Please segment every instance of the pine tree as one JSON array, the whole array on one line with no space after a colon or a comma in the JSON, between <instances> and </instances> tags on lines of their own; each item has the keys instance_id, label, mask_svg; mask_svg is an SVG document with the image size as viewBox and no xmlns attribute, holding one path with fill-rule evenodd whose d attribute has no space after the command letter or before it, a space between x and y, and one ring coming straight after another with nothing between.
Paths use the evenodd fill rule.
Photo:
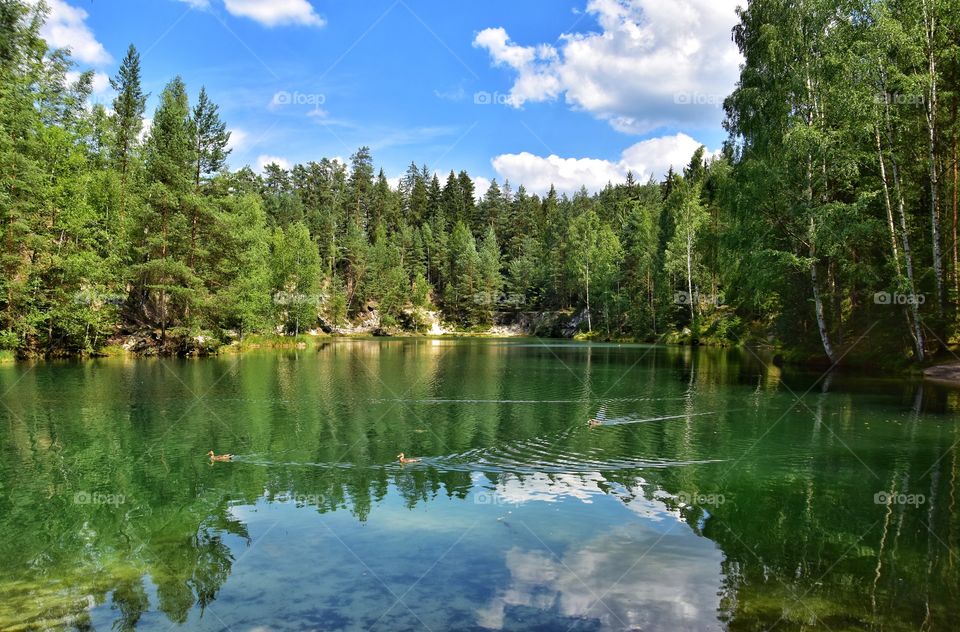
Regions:
<instances>
[{"instance_id":1,"label":"pine tree","mask_svg":"<svg viewBox=\"0 0 960 632\"><path fill-rule=\"evenodd\" d=\"M185 210L197 201L192 196L195 154L187 93L184 83L178 76L169 83L163 91L146 146L145 168L148 180L147 201L138 220L137 234L144 235L138 246L138 254L142 262L134 268L141 290L141 304L146 310L146 319L159 321L162 339L166 339L168 325L189 317L192 304L197 300L197 279L185 260L189 239L189 227Z\"/></svg>"},{"instance_id":2,"label":"pine tree","mask_svg":"<svg viewBox=\"0 0 960 632\"><path fill-rule=\"evenodd\" d=\"M200 91L197 103L192 111L192 118L196 164L194 181L195 187L199 189L203 180L223 169L227 158L232 150L228 148L231 132L227 131L226 125L220 118L218 106L210 100L204 87Z\"/></svg>"},{"instance_id":3,"label":"pine tree","mask_svg":"<svg viewBox=\"0 0 960 632\"><path fill-rule=\"evenodd\" d=\"M455 224L450 240L447 281L444 293L444 309L448 317L454 322L463 326L471 326L477 324L478 305L477 301L483 299L480 271L481 263L473 235L461 220Z\"/></svg>"},{"instance_id":4,"label":"pine tree","mask_svg":"<svg viewBox=\"0 0 960 632\"><path fill-rule=\"evenodd\" d=\"M481 288L480 295L483 301L478 301L478 321L484 323L492 322L492 312L497 307L503 285L503 280L501 270L501 254L494 228L490 225L486 232L479 251L479 273Z\"/></svg>"},{"instance_id":5,"label":"pine tree","mask_svg":"<svg viewBox=\"0 0 960 632\"><path fill-rule=\"evenodd\" d=\"M131 43L116 76L110 79L110 86L118 93L113 102L114 118L113 147L113 157L119 171L125 176L128 172L131 155L138 145L140 134L143 127L143 119L148 95L142 91L141 78L140 56L135 46Z\"/></svg>"},{"instance_id":6,"label":"pine tree","mask_svg":"<svg viewBox=\"0 0 960 632\"><path fill-rule=\"evenodd\" d=\"M122 225L125 218L128 201L132 166L143 126L143 119L148 95L143 92L141 84L140 56L135 46L131 43L116 76L110 79L110 85L118 93L113 102L112 157L113 163L120 175L120 203L119 218Z\"/></svg>"}]
</instances>

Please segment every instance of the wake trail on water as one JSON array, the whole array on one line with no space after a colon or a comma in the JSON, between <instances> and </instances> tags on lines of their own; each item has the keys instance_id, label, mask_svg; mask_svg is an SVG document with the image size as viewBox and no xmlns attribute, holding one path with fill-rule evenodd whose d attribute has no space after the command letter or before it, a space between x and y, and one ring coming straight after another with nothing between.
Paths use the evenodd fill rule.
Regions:
<instances>
[{"instance_id":1,"label":"wake trail on water","mask_svg":"<svg viewBox=\"0 0 960 632\"><path fill-rule=\"evenodd\" d=\"M709 415L715 415L723 413L737 412L744 409L734 409L736 410L716 411L712 411L696 413L687 413L675 415L657 417L641 419L635 419L628 417L619 417L608 419L600 418L600 426L610 426L647 423L661 421Z\"/></svg>"},{"instance_id":2,"label":"wake trail on water","mask_svg":"<svg viewBox=\"0 0 960 632\"><path fill-rule=\"evenodd\" d=\"M374 403L411 403L434 404L556 404L593 403L595 400L589 398L545 400L539 399L441 399L437 398L419 399L393 399L382 398L369 400ZM675 401L687 399L683 396L676 397L656 398L608 398L601 401L604 403L636 402L657 401Z\"/></svg>"},{"instance_id":3,"label":"wake trail on water","mask_svg":"<svg viewBox=\"0 0 960 632\"><path fill-rule=\"evenodd\" d=\"M403 465L392 462L388 464L358 464L346 462L320 462L322 463L258 460L255 455L234 457L234 461L251 465L268 466L310 467L328 469L385 468L396 471L420 467L431 467L445 471L533 474L538 473L572 474L633 469L659 469L725 462L726 459L679 460L662 458L592 458L590 454L562 451L559 443L575 434L592 430L578 422L555 433L505 443L501 445L471 449L458 453L433 457L420 457L417 462ZM602 420L598 427L648 423L719 414L733 411L708 411L702 412L644 418L620 417Z\"/></svg>"}]
</instances>

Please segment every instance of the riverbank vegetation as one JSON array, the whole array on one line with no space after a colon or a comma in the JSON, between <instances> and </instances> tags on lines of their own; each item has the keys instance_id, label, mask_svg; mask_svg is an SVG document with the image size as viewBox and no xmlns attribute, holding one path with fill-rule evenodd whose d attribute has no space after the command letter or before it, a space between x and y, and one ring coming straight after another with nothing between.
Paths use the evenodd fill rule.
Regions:
<instances>
[{"instance_id":1,"label":"riverbank vegetation","mask_svg":"<svg viewBox=\"0 0 960 632\"><path fill-rule=\"evenodd\" d=\"M272 163L261 174L227 168L230 135L215 103L203 88L172 78L148 115L138 52L132 45L111 84L117 95L109 105L90 104L92 73L74 75L68 51L50 50L38 34L44 14L17 0L1 0L0 10L0 218L3 246L0 258L0 348L24 355L91 354L132 334L147 332L162 353L194 353L254 334L299 334L322 328L330 330L375 312L378 327L423 330L428 309L457 330L478 330L534 312L567 311L586 336L615 339L776 343L799 358L891 364L926 361L945 352L956 333L960 280L957 241L958 205L957 131L960 16L955 0L752 1L732 34L745 59L738 87L725 101L729 142L714 156L700 149L686 164L657 181L640 182L631 176L596 193L530 193L519 183L493 183L480 197L465 170L443 176L413 162L395 187L363 146L346 163L324 158L288 169Z\"/></svg>"}]
</instances>

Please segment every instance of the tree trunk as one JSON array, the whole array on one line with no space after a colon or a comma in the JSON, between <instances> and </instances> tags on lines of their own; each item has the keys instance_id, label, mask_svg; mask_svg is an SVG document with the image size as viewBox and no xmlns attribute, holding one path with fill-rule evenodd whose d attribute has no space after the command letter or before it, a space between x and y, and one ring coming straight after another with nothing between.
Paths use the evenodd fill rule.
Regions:
<instances>
[{"instance_id":1,"label":"tree trunk","mask_svg":"<svg viewBox=\"0 0 960 632\"><path fill-rule=\"evenodd\" d=\"M960 260L958 260L958 171L958 167L957 124L957 101L955 95L953 103L953 119L954 127L952 135L952 169L953 173L952 200L952 248L955 292L955 300L960 301Z\"/></svg>"},{"instance_id":2,"label":"tree trunk","mask_svg":"<svg viewBox=\"0 0 960 632\"><path fill-rule=\"evenodd\" d=\"M928 137L929 184L931 200L931 220L933 265L936 287L938 315L942 318L944 309L944 295L940 229L939 194L936 141L937 91L937 74L934 38L937 18L929 13L927 1L923 1L924 22L927 44L929 81L929 98L926 109Z\"/></svg>"},{"instance_id":3,"label":"tree trunk","mask_svg":"<svg viewBox=\"0 0 960 632\"><path fill-rule=\"evenodd\" d=\"M836 356L830 340L829 332L824 313L824 309L818 281L816 250L816 230L814 212L813 156L808 153L806 170L807 188L807 210L809 214L809 242L810 272L815 308L815 313L818 329L824 352L832 364L836 364ZM806 123L808 128L812 128L814 124L814 116L818 109L808 60L806 70L806 82L808 105L813 110L806 115ZM824 173L826 168L824 164Z\"/></svg>"},{"instance_id":4,"label":"tree trunk","mask_svg":"<svg viewBox=\"0 0 960 632\"><path fill-rule=\"evenodd\" d=\"M586 272L586 304L588 327L588 331L592 333L592 325L590 307L590 270L588 265Z\"/></svg>"},{"instance_id":5,"label":"tree trunk","mask_svg":"<svg viewBox=\"0 0 960 632\"><path fill-rule=\"evenodd\" d=\"M195 272L195 263L196 241L198 218L198 209L196 206L192 209L191 218L191 232L190 243L189 266L190 269Z\"/></svg>"},{"instance_id":6,"label":"tree trunk","mask_svg":"<svg viewBox=\"0 0 960 632\"><path fill-rule=\"evenodd\" d=\"M915 345L916 358L918 362L923 362L925 355L925 343L923 331L920 323L919 306L916 297L916 288L914 278L910 245L905 210L905 204L900 180L898 163L892 149L893 130L889 114L889 106L887 104L885 114L888 138L888 142L891 146L891 168L896 198L901 231L901 238L903 243L904 261L909 290L913 300L909 301L912 313L912 335Z\"/></svg>"},{"instance_id":7,"label":"tree trunk","mask_svg":"<svg viewBox=\"0 0 960 632\"><path fill-rule=\"evenodd\" d=\"M694 301L694 296L692 288L692 258L693 238L692 231L688 229L687 234L687 273L688 297L690 306L691 326L691 331L695 329L696 319Z\"/></svg>"},{"instance_id":8,"label":"tree trunk","mask_svg":"<svg viewBox=\"0 0 960 632\"><path fill-rule=\"evenodd\" d=\"M161 286L160 298L161 316L161 341L166 342L166 334L167 312L166 303L165 284ZM167 251L168 228L167 223L167 212L165 204L162 213L162 235L161 260L165 263ZM162 283L166 279L161 279Z\"/></svg>"},{"instance_id":9,"label":"tree trunk","mask_svg":"<svg viewBox=\"0 0 960 632\"><path fill-rule=\"evenodd\" d=\"M836 356L831 344L828 330L824 314L823 304L819 288L817 270L815 242L815 225L814 220L811 216L810 223L810 255L811 259L810 272L815 306L815 310L818 328L824 351L832 365L836 363Z\"/></svg>"},{"instance_id":10,"label":"tree trunk","mask_svg":"<svg viewBox=\"0 0 960 632\"><path fill-rule=\"evenodd\" d=\"M890 233L892 250L895 264L897 278L900 279L902 274L899 251L897 244L896 232L886 172L885 163L883 155L879 128L875 128L875 137L878 154L879 165L884 197L889 233Z\"/></svg>"},{"instance_id":11,"label":"tree trunk","mask_svg":"<svg viewBox=\"0 0 960 632\"><path fill-rule=\"evenodd\" d=\"M655 337L657 333L656 313L655 292L654 283L651 272L650 267L647 267L647 280L648 296L651 312L652 332Z\"/></svg>"}]
</instances>

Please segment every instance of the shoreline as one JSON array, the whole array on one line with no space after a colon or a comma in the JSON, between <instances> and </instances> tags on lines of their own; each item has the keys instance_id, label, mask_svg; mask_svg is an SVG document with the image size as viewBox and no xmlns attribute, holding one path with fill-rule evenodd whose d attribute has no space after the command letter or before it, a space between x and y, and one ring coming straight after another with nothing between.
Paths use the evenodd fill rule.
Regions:
<instances>
[{"instance_id":1,"label":"shoreline","mask_svg":"<svg viewBox=\"0 0 960 632\"><path fill-rule=\"evenodd\" d=\"M947 386L960 387L960 362L950 362L925 368L922 373L924 380Z\"/></svg>"},{"instance_id":2,"label":"shoreline","mask_svg":"<svg viewBox=\"0 0 960 632\"><path fill-rule=\"evenodd\" d=\"M667 335L655 341L626 338L606 338L581 334L571 337L547 337L528 332L516 332L497 327L490 331L445 331L441 333L426 332L396 331L378 335L368 331L351 331L339 333L309 332L296 336L274 335L252 335L242 342L235 340L204 353L174 354L157 352L158 347L149 347L145 351L136 351L123 345L109 345L99 353L17 357L10 352L0 353L0 366L52 361L71 362L97 360L180 359L208 359L260 351L283 351L315 349L321 345L342 341L410 340L513 340L534 339L546 342L562 342L571 344L650 345L676 349L705 349L728 350L752 348L765 349L771 354L769 364L783 368L789 366L802 372L822 369L822 362L805 362L796 358L784 358L781 348L774 345L752 344L748 342L736 345L702 340L696 344L678 341ZM842 372L852 373L861 378L906 379L932 383L943 387L960 388L960 361L940 364L924 368L915 367L877 371L851 365L837 368Z\"/></svg>"},{"instance_id":3,"label":"shoreline","mask_svg":"<svg viewBox=\"0 0 960 632\"><path fill-rule=\"evenodd\" d=\"M351 331L335 333L304 333L297 336L273 335L252 335L242 341L237 340L212 348L209 352L181 354L160 352L160 347L152 345L138 346L123 344L110 344L96 353L76 353L17 356L11 351L0 356L0 363L13 364L42 361L74 361L119 358L211 358L223 355L241 354L250 351L303 349L312 348L328 342L355 340L402 340L411 339L434 340L516 340L529 339L576 344L607 344L654 345L672 348L695 348L699 347L721 349L739 348L741 346L702 342L693 345L664 338L659 340L578 335L573 337L557 336L544 336L531 332L511 331L498 327L490 331L446 331L442 333L401 331L379 334L368 331Z\"/></svg>"}]
</instances>

